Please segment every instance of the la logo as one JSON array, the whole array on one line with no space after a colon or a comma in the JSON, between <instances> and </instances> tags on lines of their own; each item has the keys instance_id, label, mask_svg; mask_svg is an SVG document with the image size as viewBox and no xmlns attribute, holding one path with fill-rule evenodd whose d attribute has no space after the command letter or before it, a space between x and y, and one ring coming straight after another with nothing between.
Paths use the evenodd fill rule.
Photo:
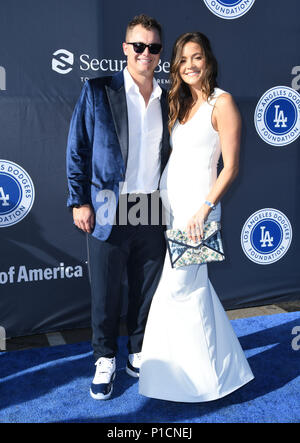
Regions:
<instances>
[{"instance_id":1,"label":"la logo","mask_svg":"<svg viewBox=\"0 0 300 443\"><path fill-rule=\"evenodd\" d=\"M270 232L268 231L265 232L265 226L262 226L260 227L261 231L261 237L260 244L261 242L261 247L267 247L265 246L271 247L273 246L273 242L274 238L270 236ZM268 244L268 245L265 244L269 243Z\"/></svg>"},{"instance_id":2,"label":"la logo","mask_svg":"<svg viewBox=\"0 0 300 443\"><path fill-rule=\"evenodd\" d=\"M4 187L0 187L0 201L2 201L2 206L9 206L8 200L9 202L9 194L7 194L5 195L3 188Z\"/></svg>"},{"instance_id":3,"label":"la logo","mask_svg":"<svg viewBox=\"0 0 300 443\"><path fill-rule=\"evenodd\" d=\"M275 124L276 122L275 127L277 128L281 126L282 127L287 127L286 123L287 121L287 117L284 116L284 114L283 110L281 110L279 111L280 106L279 105L275 105L275 117L273 121Z\"/></svg>"}]
</instances>

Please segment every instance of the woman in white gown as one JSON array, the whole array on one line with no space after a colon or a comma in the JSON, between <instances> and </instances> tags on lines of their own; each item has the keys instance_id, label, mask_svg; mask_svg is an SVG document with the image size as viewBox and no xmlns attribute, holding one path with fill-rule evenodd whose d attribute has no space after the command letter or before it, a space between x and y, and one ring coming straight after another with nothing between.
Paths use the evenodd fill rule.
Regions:
<instances>
[{"instance_id":1,"label":"woman in white gown","mask_svg":"<svg viewBox=\"0 0 300 443\"><path fill-rule=\"evenodd\" d=\"M161 179L160 188L162 200L169 216L168 228L187 230L190 239L198 240L202 237L204 221L220 220L221 210L219 202L236 176L238 169L240 130L240 115L230 94L216 87L217 64L211 50L209 41L202 33L186 33L178 38L174 46L171 64L171 76L172 84L169 95L169 125L171 132L172 153ZM245 356L228 318L208 278L207 265L190 265L173 269L167 254L161 279L151 305L143 343L139 385L139 392L147 397L182 402L200 402L218 399L234 391L254 378ZM217 164L221 153L224 167L217 177Z\"/></svg>"}]
</instances>

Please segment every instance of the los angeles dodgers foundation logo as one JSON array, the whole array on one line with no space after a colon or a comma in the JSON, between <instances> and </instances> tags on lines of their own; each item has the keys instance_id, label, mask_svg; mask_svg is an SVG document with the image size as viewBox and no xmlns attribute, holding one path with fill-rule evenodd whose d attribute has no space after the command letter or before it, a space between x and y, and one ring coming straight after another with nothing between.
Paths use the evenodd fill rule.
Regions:
<instances>
[{"instance_id":1,"label":"los angeles dodgers foundation logo","mask_svg":"<svg viewBox=\"0 0 300 443\"><path fill-rule=\"evenodd\" d=\"M282 146L287 145L295 141L300 136L300 94L293 89L285 86L278 86L268 90L260 99L256 107L254 119L256 129L260 137L267 143L274 146Z\"/></svg>"},{"instance_id":2,"label":"los angeles dodgers foundation logo","mask_svg":"<svg viewBox=\"0 0 300 443\"><path fill-rule=\"evenodd\" d=\"M10 161L4 160L0 160L0 227L7 227L15 224L21 221L31 210L34 200L35 192L33 183L30 177L26 171L18 165Z\"/></svg>"},{"instance_id":3,"label":"los angeles dodgers foundation logo","mask_svg":"<svg viewBox=\"0 0 300 443\"><path fill-rule=\"evenodd\" d=\"M248 12L253 5L255 0L204 0L204 2L211 12L217 16L224 19L235 19L240 17Z\"/></svg>"},{"instance_id":4,"label":"los angeles dodgers foundation logo","mask_svg":"<svg viewBox=\"0 0 300 443\"><path fill-rule=\"evenodd\" d=\"M250 216L244 225L241 235L241 244L244 252L249 259L256 263L264 265L270 264L276 262L284 256L288 250L292 239L292 230L291 225L287 217L279 210L267 208L268 209L261 209Z\"/></svg>"}]
</instances>

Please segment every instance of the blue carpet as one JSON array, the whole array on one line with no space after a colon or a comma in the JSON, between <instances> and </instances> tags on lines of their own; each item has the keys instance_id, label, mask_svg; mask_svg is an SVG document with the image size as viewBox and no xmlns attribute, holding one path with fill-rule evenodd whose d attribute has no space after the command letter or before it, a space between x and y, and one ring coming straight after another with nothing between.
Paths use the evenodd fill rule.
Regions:
<instances>
[{"instance_id":1,"label":"blue carpet","mask_svg":"<svg viewBox=\"0 0 300 443\"><path fill-rule=\"evenodd\" d=\"M94 373L93 358L90 344L86 343L20 351L0 353L0 422L5 423L71 422L136 423L144 422L161 423L197 423L280 422L300 422L300 351L293 350L292 341L295 337L292 333L293 328L300 325L300 312L295 312L233 320L232 324L244 350L256 379L223 399L215 401L195 404L179 403L149 399L139 395L137 381L126 374L124 370L127 358L126 337L121 337L119 341L119 350L117 366L118 372L112 399L105 402L94 401L89 395L90 383Z\"/></svg>"}]
</instances>

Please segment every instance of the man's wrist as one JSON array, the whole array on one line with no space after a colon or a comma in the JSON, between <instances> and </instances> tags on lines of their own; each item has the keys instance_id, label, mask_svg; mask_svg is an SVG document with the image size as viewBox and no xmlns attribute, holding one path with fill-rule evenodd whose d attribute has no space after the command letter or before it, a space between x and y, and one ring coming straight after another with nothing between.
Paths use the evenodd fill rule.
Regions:
<instances>
[{"instance_id":1,"label":"man's wrist","mask_svg":"<svg viewBox=\"0 0 300 443\"><path fill-rule=\"evenodd\" d=\"M71 205L72 210L74 208L76 208L77 209L84 206L89 206L89 204L87 203L83 204L75 204Z\"/></svg>"}]
</instances>

